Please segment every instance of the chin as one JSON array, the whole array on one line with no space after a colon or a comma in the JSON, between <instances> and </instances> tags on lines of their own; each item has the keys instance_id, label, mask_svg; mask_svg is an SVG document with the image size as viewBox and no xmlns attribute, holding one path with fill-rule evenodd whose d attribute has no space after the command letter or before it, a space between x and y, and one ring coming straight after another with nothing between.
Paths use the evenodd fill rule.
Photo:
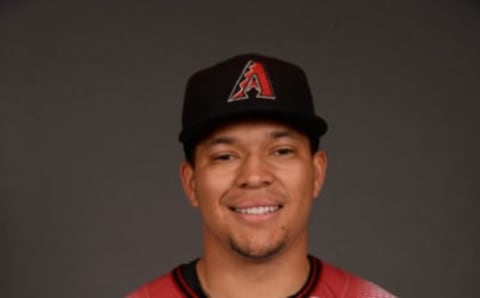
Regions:
<instances>
[{"instance_id":1,"label":"chin","mask_svg":"<svg viewBox=\"0 0 480 298\"><path fill-rule=\"evenodd\" d=\"M230 246L233 251L247 260L255 262L260 262L265 261L273 257L282 251L285 245L285 242L280 242L274 245L269 245L268 247L256 248L247 245L243 245L234 241L230 241Z\"/></svg>"}]
</instances>

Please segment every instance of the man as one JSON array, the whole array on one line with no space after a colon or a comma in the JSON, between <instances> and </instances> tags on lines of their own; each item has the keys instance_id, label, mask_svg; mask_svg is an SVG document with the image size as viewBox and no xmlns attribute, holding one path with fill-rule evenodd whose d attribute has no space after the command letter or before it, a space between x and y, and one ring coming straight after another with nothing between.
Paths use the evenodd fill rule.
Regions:
<instances>
[{"instance_id":1,"label":"man","mask_svg":"<svg viewBox=\"0 0 480 298\"><path fill-rule=\"evenodd\" d=\"M312 98L304 72L297 66L274 58L251 54L237 56L194 74L188 82L184 102L180 140L183 143L186 159L181 165L181 178L185 192L190 202L201 213L204 252L201 258L175 268L172 272L147 284L128 296L130 298L179 297L263 297L382 298L395 297L375 285L307 254L307 224L312 206L322 187L327 163L325 152L318 149L319 139L326 131L327 127L323 119L315 115Z\"/></svg>"}]
</instances>

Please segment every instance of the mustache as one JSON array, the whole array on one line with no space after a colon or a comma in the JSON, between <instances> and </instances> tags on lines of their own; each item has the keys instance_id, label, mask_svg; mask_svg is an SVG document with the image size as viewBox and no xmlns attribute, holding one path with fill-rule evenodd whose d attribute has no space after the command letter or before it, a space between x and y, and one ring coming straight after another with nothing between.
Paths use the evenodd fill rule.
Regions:
<instances>
[{"instance_id":1,"label":"mustache","mask_svg":"<svg viewBox=\"0 0 480 298\"><path fill-rule=\"evenodd\" d=\"M227 190L221 197L221 201L227 204L238 203L238 202L247 201L263 200L270 201L275 203L282 204L289 199L285 192L279 189L271 189L263 189L259 190L247 189L241 189Z\"/></svg>"}]
</instances>

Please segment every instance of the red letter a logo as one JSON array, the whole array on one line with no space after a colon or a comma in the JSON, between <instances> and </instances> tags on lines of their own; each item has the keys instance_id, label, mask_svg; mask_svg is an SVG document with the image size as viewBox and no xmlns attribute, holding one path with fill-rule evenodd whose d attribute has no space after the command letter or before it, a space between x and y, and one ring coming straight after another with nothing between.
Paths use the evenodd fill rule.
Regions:
<instances>
[{"instance_id":1,"label":"red letter a logo","mask_svg":"<svg viewBox=\"0 0 480 298\"><path fill-rule=\"evenodd\" d=\"M247 63L236 83L229 97L228 102L247 99L249 95L248 94L249 90L255 89L257 98L271 99L275 99L275 97L271 83L264 67L261 63L251 60L247 62Z\"/></svg>"}]
</instances>

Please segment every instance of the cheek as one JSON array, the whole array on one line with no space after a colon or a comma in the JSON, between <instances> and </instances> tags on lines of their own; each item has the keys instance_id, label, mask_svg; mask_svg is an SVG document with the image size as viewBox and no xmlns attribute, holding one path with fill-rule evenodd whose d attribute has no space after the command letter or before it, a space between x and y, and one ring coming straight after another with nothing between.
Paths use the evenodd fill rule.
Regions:
<instances>
[{"instance_id":1,"label":"cheek","mask_svg":"<svg viewBox=\"0 0 480 298\"><path fill-rule=\"evenodd\" d=\"M209 205L217 204L221 201L222 196L227 190L230 184L231 178L223 173L218 173L214 171L209 171L207 172L199 173L196 178L197 186L196 188L198 201L202 205L208 204Z\"/></svg>"},{"instance_id":2,"label":"cheek","mask_svg":"<svg viewBox=\"0 0 480 298\"><path fill-rule=\"evenodd\" d=\"M291 196L296 200L300 201L301 204L310 204L313 199L313 195L315 187L314 184L314 175L312 168L302 166L297 168L290 168L289 172L285 174L285 178L283 179L287 185Z\"/></svg>"},{"instance_id":3,"label":"cheek","mask_svg":"<svg viewBox=\"0 0 480 298\"><path fill-rule=\"evenodd\" d=\"M225 193L228 191L229 187L228 177L215 173L209 172L201 174L197 178L197 185L196 194L198 202L198 207L202 220L202 224L208 233L220 235L222 230L224 229L228 222L226 219L228 216L229 209L225 208L224 201Z\"/></svg>"}]
</instances>

